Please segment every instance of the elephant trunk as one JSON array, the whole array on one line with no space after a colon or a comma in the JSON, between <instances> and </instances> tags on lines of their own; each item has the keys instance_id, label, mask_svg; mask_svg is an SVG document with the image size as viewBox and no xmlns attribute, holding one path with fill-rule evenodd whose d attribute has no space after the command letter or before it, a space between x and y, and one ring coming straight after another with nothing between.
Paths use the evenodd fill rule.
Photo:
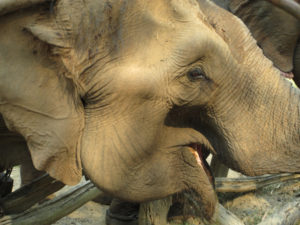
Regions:
<instances>
[{"instance_id":1,"label":"elephant trunk","mask_svg":"<svg viewBox=\"0 0 300 225\"><path fill-rule=\"evenodd\" d=\"M255 89L258 93L251 93L249 89L243 93L244 97L243 111L241 117L235 118L235 122L231 125L230 132L237 134L228 145L233 147L227 153L231 158L227 156L223 153L226 163L230 165L235 169L245 174L250 176L274 173L291 172L300 172L300 108L299 104L300 98L300 92L298 88L294 88L290 82L281 77L276 69L272 68L268 71L261 71L263 76L256 76L255 82L247 84ZM231 135L228 131L225 135L229 136Z\"/></svg>"},{"instance_id":2,"label":"elephant trunk","mask_svg":"<svg viewBox=\"0 0 300 225\"><path fill-rule=\"evenodd\" d=\"M268 118L271 124L270 129L274 126L274 130L269 131L274 134L271 135L271 139L270 150L266 153L262 148L262 154L259 155L263 158L268 157L266 161L266 165L261 165L267 171L258 172L262 174L274 172L278 173L283 172L300 172L300 104L299 106L300 98L300 92L298 88L294 88L288 81L281 82L279 84L279 90L283 92L283 99L278 101L274 101L274 105ZM255 163L256 157L252 158L254 164ZM285 79L280 77L281 80Z\"/></svg>"}]
</instances>

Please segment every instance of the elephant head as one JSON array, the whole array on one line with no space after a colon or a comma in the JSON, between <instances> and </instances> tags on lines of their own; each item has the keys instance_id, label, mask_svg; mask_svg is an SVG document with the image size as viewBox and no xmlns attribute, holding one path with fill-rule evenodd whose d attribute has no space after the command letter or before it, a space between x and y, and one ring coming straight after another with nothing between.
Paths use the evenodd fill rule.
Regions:
<instances>
[{"instance_id":1,"label":"elephant head","mask_svg":"<svg viewBox=\"0 0 300 225\"><path fill-rule=\"evenodd\" d=\"M113 0L107 1L85 0L61 0L56 3L53 12L45 11L41 14L12 14L1 20L0 29L10 38L0 37L0 49L2 61L11 63L0 64L0 105L0 111L9 128L18 132L25 137L36 168L47 171L52 176L68 184L77 183L81 176L81 168L98 187L124 200L140 202L158 198L189 189L200 195L203 205L202 213L208 218L213 216L217 199L214 191L213 178L205 159L206 155L210 152L216 155L228 166L247 175L259 175L267 173L300 172L299 129L299 90L292 87L261 51L247 29L239 19L206 0L195 1L191 0ZM16 23L26 26L26 31L19 31Z\"/></svg>"},{"instance_id":2,"label":"elephant head","mask_svg":"<svg viewBox=\"0 0 300 225\"><path fill-rule=\"evenodd\" d=\"M300 49L300 20L290 14L277 6L268 1L252 0L254 1L244 0L213 0L219 5L227 9L243 20L250 30L253 36L257 41L258 45L262 48L264 53L274 64L277 68L286 73L293 72L295 81L298 86L300 85L300 71L297 67L299 63L295 58L300 58L300 54L296 52L297 45Z\"/></svg>"}]
</instances>

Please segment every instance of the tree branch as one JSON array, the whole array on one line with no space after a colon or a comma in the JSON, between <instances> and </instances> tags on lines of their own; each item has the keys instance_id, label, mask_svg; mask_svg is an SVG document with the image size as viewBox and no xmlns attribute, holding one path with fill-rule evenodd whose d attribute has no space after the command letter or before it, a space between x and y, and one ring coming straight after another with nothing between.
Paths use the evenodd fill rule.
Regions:
<instances>
[{"instance_id":1,"label":"tree branch","mask_svg":"<svg viewBox=\"0 0 300 225\"><path fill-rule=\"evenodd\" d=\"M282 182L289 180L295 180L300 179L300 174L276 174L274 175L267 175L252 177L230 178L222 178L220 177L216 178L215 183L216 191L219 192L244 192L253 191L268 185L274 184Z\"/></svg>"}]
</instances>

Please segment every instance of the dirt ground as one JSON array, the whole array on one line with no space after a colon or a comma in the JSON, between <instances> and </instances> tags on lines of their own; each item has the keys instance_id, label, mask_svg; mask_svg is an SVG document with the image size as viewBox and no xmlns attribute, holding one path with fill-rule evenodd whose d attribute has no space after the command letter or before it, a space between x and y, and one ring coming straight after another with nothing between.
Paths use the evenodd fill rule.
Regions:
<instances>
[{"instance_id":1,"label":"dirt ground","mask_svg":"<svg viewBox=\"0 0 300 225\"><path fill-rule=\"evenodd\" d=\"M61 219L55 223L53 224L56 225L105 225L105 214L107 207L105 206L101 206L101 205L94 202L89 202L83 206L75 211L69 215Z\"/></svg>"},{"instance_id":2,"label":"dirt ground","mask_svg":"<svg viewBox=\"0 0 300 225\"><path fill-rule=\"evenodd\" d=\"M239 218L247 225L256 225L269 215L276 211L276 209L281 207L290 201L296 198L300 199L300 181L291 181L283 184L271 185L254 192L252 192L238 196L229 194L219 194L219 199L222 204ZM69 215L57 221L54 225L105 225L105 215L107 207L93 202L89 202ZM12 176L15 182L14 185L14 190L20 186L19 173L18 168L13 171ZM190 220L194 222L184 223L184 225L199 225L199 223L194 220ZM230 173L230 177L236 177L240 174L234 173ZM69 189L69 187L66 187L57 194L59 194ZM300 225L300 222L296 225Z\"/></svg>"},{"instance_id":3,"label":"dirt ground","mask_svg":"<svg viewBox=\"0 0 300 225\"><path fill-rule=\"evenodd\" d=\"M271 215L288 203L296 199L300 199L300 181L289 181L281 184L270 185L259 190L255 192L251 192L234 198L230 200L227 199L231 197L224 198L224 196L220 196L220 199L226 199L221 202L224 206L224 207L231 211L245 223L245 225L255 225L259 223L270 215ZM300 221L298 221L296 225L300 225Z\"/></svg>"}]
</instances>

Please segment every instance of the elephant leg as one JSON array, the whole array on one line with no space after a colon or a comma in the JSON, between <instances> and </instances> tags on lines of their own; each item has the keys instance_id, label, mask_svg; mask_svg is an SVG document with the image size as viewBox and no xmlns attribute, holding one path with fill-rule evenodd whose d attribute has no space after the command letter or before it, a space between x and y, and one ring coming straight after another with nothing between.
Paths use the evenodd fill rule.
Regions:
<instances>
[{"instance_id":1,"label":"elephant leg","mask_svg":"<svg viewBox=\"0 0 300 225\"><path fill-rule=\"evenodd\" d=\"M111 196L107 194L102 194L104 195L101 195L97 197L94 199L93 200L93 201L102 205L110 205L113 199L113 197L111 197Z\"/></svg>"},{"instance_id":2,"label":"elephant leg","mask_svg":"<svg viewBox=\"0 0 300 225\"><path fill-rule=\"evenodd\" d=\"M6 172L0 172L0 198L4 197L12 192L13 186L13 180L10 176L11 170L7 170Z\"/></svg>"},{"instance_id":3,"label":"elephant leg","mask_svg":"<svg viewBox=\"0 0 300 225\"><path fill-rule=\"evenodd\" d=\"M219 161L219 159L214 156L212 159L210 167L212 172L213 173L215 177L227 177L229 170L229 168L227 167Z\"/></svg>"},{"instance_id":4,"label":"elephant leg","mask_svg":"<svg viewBox=\"0 0 300 225\"><path fill-rule=\"evenodd\" d=\"M139 204L126 202L116 198L114 199L113 199L111 204L109 208L106 213L106 225L138 225Z\"/></svg>"}]
</instances>

